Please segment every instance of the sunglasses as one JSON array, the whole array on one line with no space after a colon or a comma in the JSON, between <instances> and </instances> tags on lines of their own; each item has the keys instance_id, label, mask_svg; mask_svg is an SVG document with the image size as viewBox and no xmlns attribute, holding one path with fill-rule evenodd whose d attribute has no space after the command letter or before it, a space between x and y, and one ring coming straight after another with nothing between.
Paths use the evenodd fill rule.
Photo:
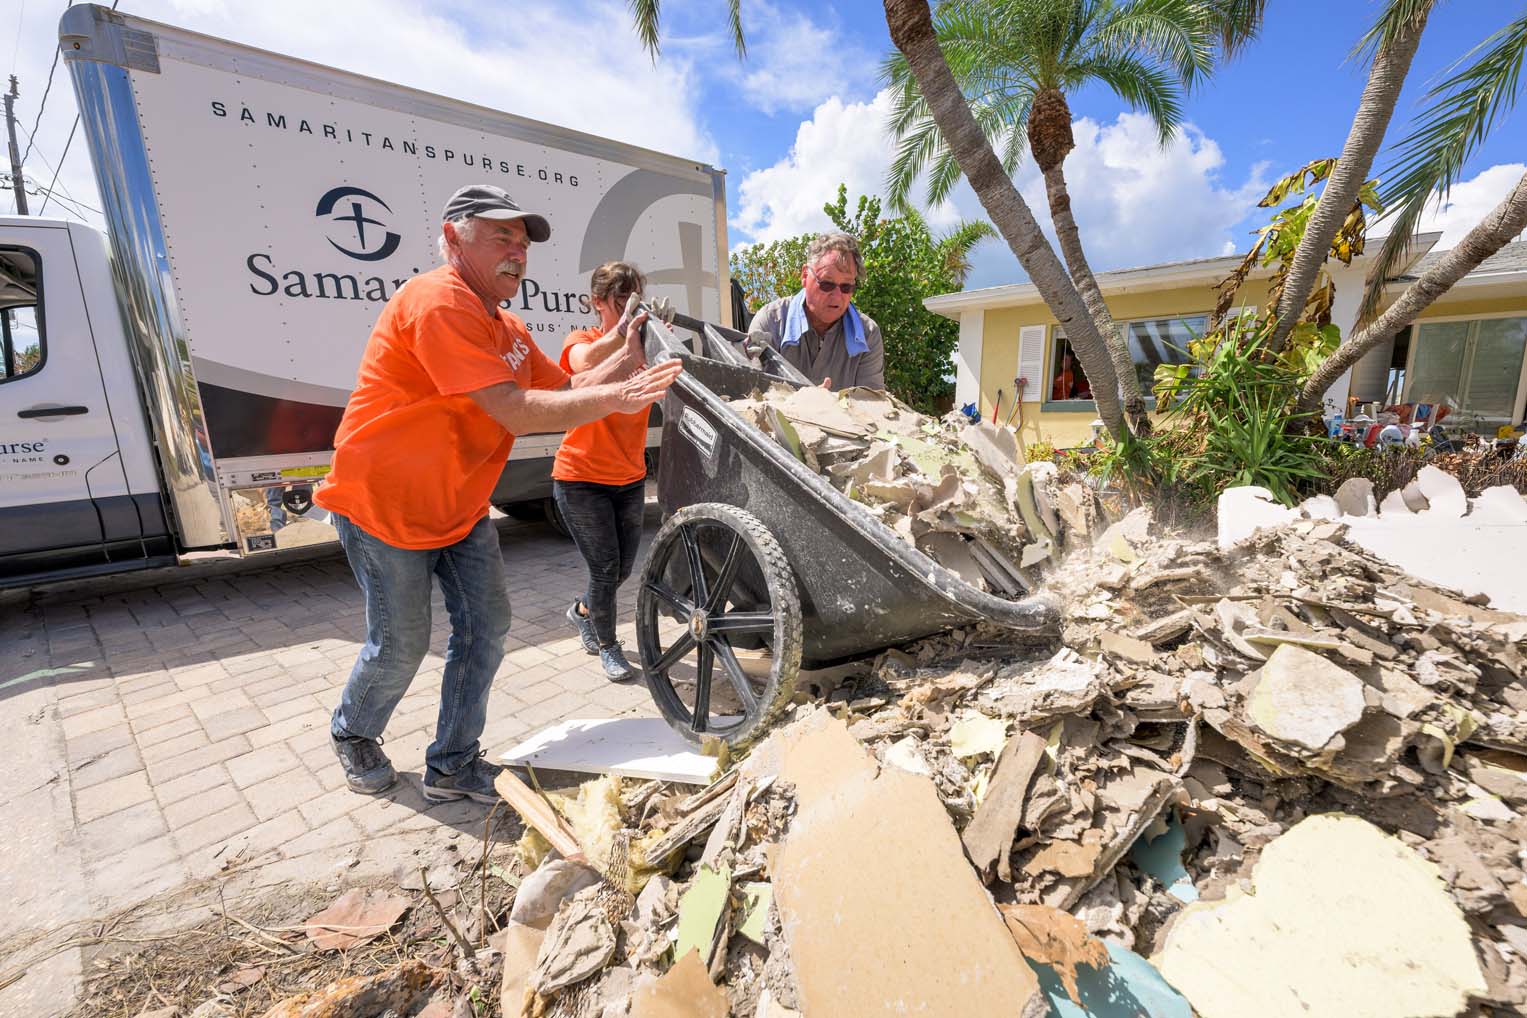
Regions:
<instances>
[{"instance_id":1,"label":"sunglasses","mask_svg":"<svg viewBox=\"0 0 1527 1018\"><path fill-rule=\"evenodd\" d=\"M851 295L857 287L857 283L836 283L824 281L812 270L808 268L808 272L816 282L819 288L826 293L841 291L846 296Z\"/></svg>"}]
</instances>

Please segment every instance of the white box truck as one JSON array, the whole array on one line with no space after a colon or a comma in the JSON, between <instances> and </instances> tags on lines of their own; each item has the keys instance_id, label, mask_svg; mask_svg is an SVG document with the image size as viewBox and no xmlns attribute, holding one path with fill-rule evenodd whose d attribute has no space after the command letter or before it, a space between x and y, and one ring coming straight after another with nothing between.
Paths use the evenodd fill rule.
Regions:
<instances>
[{"instance_id":1,"label":"white box truck","mask_svg":"<svg viewBox=\"0 0 1527 1018\"><path fill-rule=\"evenodd\" d=\"M696 318L729 323L723 172L709 166L86 5L67 9L58 29L102 199L106 233L76 222L27 217L0 218L0 587L171 564L186 552L222 548L247 554L332 536L332 528L303 520L312 486L327 471L334 436L371 328L387 300L413 275L438 265L439 213L447 196L464 183L491 181L551 220L553 237L532 250L521 291L510 305L553 358L566 334L595 320L585 297L590 270L608 259L631 259L647 271L651 291ZM520 435L493 502L540 505L560 435ZM453 484L421 461L419 484Z\"/></svg>"}]
</instances>

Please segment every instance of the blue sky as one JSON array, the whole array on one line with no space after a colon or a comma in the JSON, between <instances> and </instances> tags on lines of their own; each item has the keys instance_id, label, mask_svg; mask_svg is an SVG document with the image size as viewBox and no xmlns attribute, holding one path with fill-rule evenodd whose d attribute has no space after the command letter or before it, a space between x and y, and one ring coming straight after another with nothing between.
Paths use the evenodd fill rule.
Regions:
<instances>
[{"instance_id":1,"label":"blue sky","mask_svg":"<svg viewBox=\"0 0 1527 1018\"><path fill-rule=\"evenodd\" d=\"M750 54L740 63L731 51L720 0L667 0L665 54L654 66L639 49L622 0L262 0L121 0L120 9L246 43L715 163L727 170L731 243L785 236L826 225L819 209L842 180L855 192L878 191L890 158L877 68L890 46L879 2L843 0L832 5L781 0L742 0ZM1244 244L1260 217L1252 207L1271 179L1314 157L1338 154L1364 81L1364 67L1347 56L1378 10L1366 0L1273 0L1262 37L1186 102L1187 130L1163 150L1146 124L1106 92L1091 89L1073 98L1079 149L1066 162L1077 215L1095 268L1102 269L1226 253ZM1418 97L1442 70L1523 9L1515 0L1450 0L1433 13L1389 139L1402 137ZM1450 243L1496 201L1527 163L1527 109L1503 123L1467 167L1451 206L1430 218ZM29 131L46 75L62 0L0 0L0 41L17 34L0 52L22 79L21 118ZM62 154L74 111L66 74L59 70L26 172L46 183ZM1000 241L988 241L977 251L970 286L1016 281L1022 272ZM78 200L98 208L81 139L75 139L59 176ZM927 211L936 226L981 214L973 195L962 185L949 206ZM1021 188L1044 219L1036 171L1028 165L1016 174Z\"/></svg>"}]
</instances>

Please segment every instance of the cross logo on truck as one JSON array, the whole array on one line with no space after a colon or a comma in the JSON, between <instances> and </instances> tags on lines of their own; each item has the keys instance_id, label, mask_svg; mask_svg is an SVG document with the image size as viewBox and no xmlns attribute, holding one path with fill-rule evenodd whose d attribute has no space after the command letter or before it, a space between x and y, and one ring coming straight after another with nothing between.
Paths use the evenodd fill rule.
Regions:
<instances>
[{"instance_id":1,"label":"cross logo on truck","mask_svg":"<svg viewBox=\"0 0 1527 1018\"><path fill-rule=\"evenodd\" d=\"M367 216L361 199L371 202L390 213L390 207L377 196L363 189L350 186L341 186L328 190L319 201L314 215L331 219L335 223L353 224L355 241L360 250L349 249L329 236L330 245L347 256L364 261L380 261L394 253L401 242L400 234L385 230L386 224L381 220ZM374 249L368 243L368 226L381 228L369 232L370 242L380 241ZM351 199L346 206L340 206L345 199Z\"/></svg>"}]
</instances>

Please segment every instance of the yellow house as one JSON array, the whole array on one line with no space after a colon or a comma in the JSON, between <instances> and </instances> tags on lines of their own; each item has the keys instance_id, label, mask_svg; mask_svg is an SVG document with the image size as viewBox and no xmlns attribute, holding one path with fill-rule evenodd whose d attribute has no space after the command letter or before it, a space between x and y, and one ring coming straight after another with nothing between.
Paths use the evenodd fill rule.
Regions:
<instances>
[{"instance_id":1,"label":"yellow house","mask_svg":"<svg viewBox=\"0 0 1527 1018\"><path fill-rule=\"evenodd\" d=\"M1435 402L1451 399L1458 405L1450 424L1492 434L1501 423L1522 424L1527 404L1527 241L1507 246L1459 282L1394 339L1369 352L1325 397L1327 415L1346 408L1350 396L1364 403ZM1011 421L1026 442L1043 440L1062 448L1087 444L1093 438L1096 413L1089 385L1055 319L1032 284L1024 283L939 295L923 301L928 310L960 322L956 365L956 407L974 402L986 420ZM1218 284L1240 263L1237 255L1106 272L1097 277L1111 314L1124 333L1147 395L1156 364L1181 360L1189 338L1206 331ZM1355 319L1370 259L1366 256L1331 272L1337 289L1332 319L1347 336ZM1432 252L1440 233L1419 236L1408 267L1385 286L1391 300L1441 253ZM1266 301L1267 273L1254 274L1237 295L1237 307L1258 307Z\"/></svg>"}]
</instances>

